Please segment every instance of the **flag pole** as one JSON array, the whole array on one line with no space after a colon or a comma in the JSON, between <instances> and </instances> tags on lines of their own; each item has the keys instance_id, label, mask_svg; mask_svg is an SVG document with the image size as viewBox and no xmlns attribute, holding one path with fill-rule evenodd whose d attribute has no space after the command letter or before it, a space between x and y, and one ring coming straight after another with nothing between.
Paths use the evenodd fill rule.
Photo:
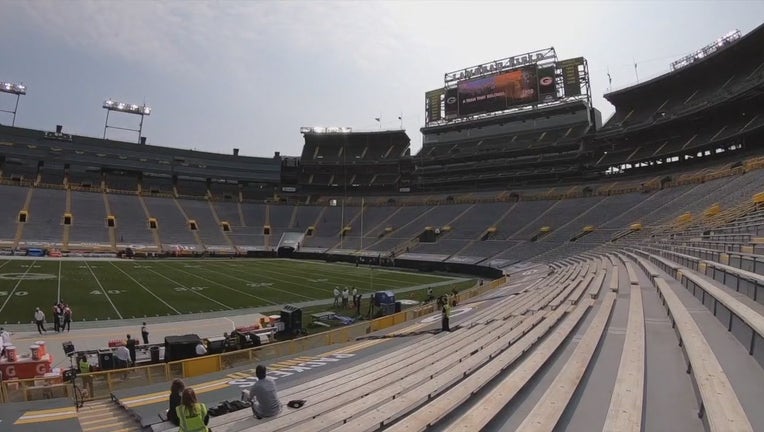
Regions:
<instances>
[{"instance_id":1,"label":"flag pole","mask_svg":"<svg viewBox=\"0 0 764 432\"><path fill-rule=\"evenodd\" d=\"M612 91L612 79L611 75L609 71L609 66L607 69L607 75L609 84L608 91L608 92Z\"/></svg>"},{"instance_id":2,"label":"flag pole","mask_svg":"<svg viewBox=\"0 0 764 432\"><path fill-rule=\"evenodd\" d=\"M639 80L637 67L637 63L633 58L634 64L635 75L636 77L637 83L639 83Z\"/></svg>"}]
</instances>

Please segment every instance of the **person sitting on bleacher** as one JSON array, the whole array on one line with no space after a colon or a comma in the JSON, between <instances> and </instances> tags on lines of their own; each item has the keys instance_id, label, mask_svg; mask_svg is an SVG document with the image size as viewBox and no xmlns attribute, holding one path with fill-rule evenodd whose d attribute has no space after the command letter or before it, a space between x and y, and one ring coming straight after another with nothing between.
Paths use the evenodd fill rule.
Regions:
<instances>
[{"instance_id":1,"label":"person sitting on bleacher","mask_svg":"<svg viewBox=\"0 0 764 432\"><path fill-rule=\"evenodd\" d=\"M249 399L252 403L251 407L255 417L259 419L275 416L281 412L281 404L278 398L274 379L266 377L266 367L259 364L256 368L256 376L258 380L249 390Z\"/></svg>"},{"instance_id":2,"label":"person sitting on bleacher","mask_svg":"<svg viewBox=\"0 0 764 432\"><path fill-rule=\"evenodd\" d=\"M182 403L176 409L176 413L179 419L179 432L209 432L207 425L209 421L209 414L206 405L198 402L195 392L191 387L186 387L181 396Z\"/></svg>"},{"instance_id":3,"label":"person sitting on bleacher","mask_svg":"<svg viewBox=\"0 0 764 432\"><path fill-rule=\"evenodd\" d=\"M167 420L171 422L177 426L180 424L176 409L181 403L182 394L185 389L185 383L180 379L175 379L172 383L170 392L169 401L169 408L167 412Z\"/></svg>"}]
</instances>

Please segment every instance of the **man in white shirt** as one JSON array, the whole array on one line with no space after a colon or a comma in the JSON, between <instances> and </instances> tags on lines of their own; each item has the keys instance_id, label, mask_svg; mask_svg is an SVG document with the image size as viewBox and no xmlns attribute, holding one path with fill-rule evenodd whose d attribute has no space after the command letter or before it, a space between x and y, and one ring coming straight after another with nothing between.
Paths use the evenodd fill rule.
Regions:
<instances>
[{"instance_id":1,"label":"man in white shirt","mask_svg":"<svg viewBox=\"0 0 764 432\"><path fill-rule=\"evenodd\" d=\"M39 332L41 336L43 332L47 332L47 331L44 326L45 316L44 312L38 307L37 307L34 314L34 318L36 323L38 332Z\"/></svg>"},{"instance_id":2,"label":"man in white shirt","mask_svg":"<svg viewBox=\"0 0 764 432\"><path fill-rule=\"evenodd\" d=\"M254 415L258 419L275 416L281 412L281 404L277 395L277 391L274 380L266 376L266 367L259 364L256 368L256 376L258 380L249 390L249 399L252 403L251 407Z\"/></svg>"},{"instance_id":3,"label":"man in white shirt","mask_svg":"<svg viewBox=\"0 0 764 432\"><path fill-rule=\"evenodd\" d=\"M6 356L5 355L6 347L8 346L12 346L11 336L9 332L0 327L0 357Z\"/></svg>"},{"instance_id":4,"label":"man in white shirt","mask_svg":"<svg viewBox=\"0 0 764 432\"><path fill-rule=\"evenodd\" d=\"M207 350L203 343L201 342L200 342L196 345L195 350L197 356L202 356L207 354Z\"/></svg>"},{"instance_id":5,"label":"man in white shirt","mask_svg":"<svg viewBox=\"0 0 764 432\"><path fill-rule=\"evenodd\" d=\"M117 366L119 368L126 368L131 366L132 362L132 358L131 358L129 349L125 346L120 346L115 349L114 354L115 357L119 362Z\"/></svg>"},{"instance_id":6,"label":"man in white shirt","mask_svg":"<svg viewBox=\"0 0 764 432\"><path fill-rule=\"evenodd\" d=\"M333 291L334 298L334 302L333 307L338 307L339 305L340 296L340 292L337 286L336 285Z\"/></svg>"}]
</instances>

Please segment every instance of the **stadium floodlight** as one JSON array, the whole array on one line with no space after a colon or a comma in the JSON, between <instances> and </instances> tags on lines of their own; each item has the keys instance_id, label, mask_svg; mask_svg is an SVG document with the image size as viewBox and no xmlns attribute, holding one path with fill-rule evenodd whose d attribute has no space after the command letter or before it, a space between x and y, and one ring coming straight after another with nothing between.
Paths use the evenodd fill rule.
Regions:
<instances>
[{"instance_id":1,"label":"stadium floodlight","mask_svg":"<svg viewBox=\"0 0 764 432\"><path fill-rule=\"evenodd\" d=\"M131 104L115 101L111 99L106 99L102 106L107 112L103 138L106 139L106 134L108 128L138 132L138 141L142 143L142 128L144 117L151 115L152 108L143 104L144 105ZM141 117L138 129L126 128L123 127L109 126L109 115L111 111L129 114L139 115Z\"/></svg>"},{"instance_id":2,"label":"stadium floodlight","mask_svg":"<svg viewBox=\"0 0 764 432\"><path fill-rule=\"evenodd\" d=\"M118 102L109 99L104 102L103 107L108 110L114 111L118 111L127 113L147 116L151 114L151 107L144 105L140 106L135 104L129 104Z\"/></svg>"},{"instance_id":3,"label":"stadium floodlight","mask_svg":"<svg viewBox=\"0 0 764 432\"><path fill-rule=\"evenodd\" d=\"M322 134L344 134L353 132L351 127L325 127L316 126L312 127L300 127L300 133L305 134L309 133Z\"/></svg>"},{"instance_id":4,"label":"stadium floodlight","mask_svg":"<svg viewBox=\"0 0 764 432\"><path fill-rule=\"evenodd\" d=\"M7 82L0 82L0 92L8 93L18 95L26 95L26 86L22 84L19 84Z\"/></svg>"},{"instance_id":5,"label":"stadium floodlight","mask_svg":"<svg viewBox=\"0 0 764 432\"><path fill-rule=\"evenodd\" d=\"M702 48L685 56L680 59L673 62L670 65L672 71L685 67L714 53L740 39L743 36L739 30L729 31L728 33Z\"/></svg>"},{"instance_id":6,"label":"stadium floodlight","mask_svg":"<svg viewBox=\"0 0 764 432\"><path fill-rule=\"evenodd\" d=\"M27 88L24 84L20 84L8 82L0 82L0 93L6 93L11 94L16 96L16 100L15 105L13 110L0 110L2 112L12 114L13 118L12 122L12 126L15 126L15 121L19 103L20 96L26 94Z\"/></svg>"}]
</instances>

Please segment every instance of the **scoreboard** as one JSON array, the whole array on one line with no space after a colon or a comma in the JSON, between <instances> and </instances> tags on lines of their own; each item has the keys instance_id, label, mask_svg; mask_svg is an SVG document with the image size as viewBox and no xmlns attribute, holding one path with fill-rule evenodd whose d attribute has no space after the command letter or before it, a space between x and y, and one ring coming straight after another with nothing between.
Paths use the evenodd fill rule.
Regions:
<instances>
[{"instance_id":1,"label":"scoreboard","mask_svg":"<svg viewBox=\"0 0 764 432\"><path fill-rule=\"evenodd\" d=\"M582 92L582 87L589 85L585 59L581 57L558 61L553 49L554 48L514 57L445 74L445 87L425 92L425 104L426 124L503 111L513 108L549 103L564 99L579 97L589 92Z\"/></svg>"},{"instance_id":2,"label":"scoreboard","mask_svg":"<svg viewBox=\"0 0 764 432\"><path fill-rule=\"evenodd\" d=\"M562 71L564 86L564 94L569 97L581 95L581 70L584 66L584 57L578 57L576 58L560 61L559 65Z\"/></svg>"}]
</instances>

